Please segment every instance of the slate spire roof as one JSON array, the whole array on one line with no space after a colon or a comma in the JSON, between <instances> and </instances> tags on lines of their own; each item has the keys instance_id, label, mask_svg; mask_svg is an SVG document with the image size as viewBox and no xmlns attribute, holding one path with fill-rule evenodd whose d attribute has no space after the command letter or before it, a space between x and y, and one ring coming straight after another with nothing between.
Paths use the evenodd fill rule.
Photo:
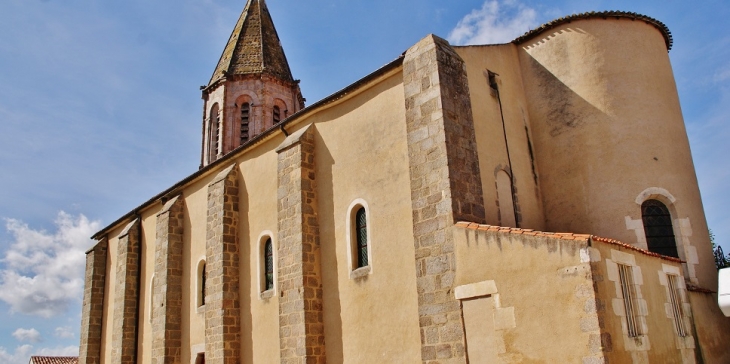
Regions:
<instances>
[{"instance_id":1,"label":"slate spire roof","mask_svg":"<svg viewBox=\"0 0 730 364\"><path fill-rule=\"evenodd\" d=\"M246 5L231 35L209 83L209 87L226 75L232 76L254 74L267 74L278 78L284 81L293 82L292 74L268 9L264 0L248 0Z\"/></svg>"}]
</instances>

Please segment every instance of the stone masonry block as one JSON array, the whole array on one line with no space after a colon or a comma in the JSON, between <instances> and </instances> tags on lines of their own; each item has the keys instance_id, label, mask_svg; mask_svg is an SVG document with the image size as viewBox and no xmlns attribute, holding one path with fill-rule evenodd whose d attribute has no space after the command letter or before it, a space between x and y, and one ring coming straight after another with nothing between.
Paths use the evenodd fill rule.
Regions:
<instances>
[{"instance_id":1,"label":"stone masonry block","mask_svg":"<svg viewBox=\"0 0 730 364\"><path fill-rule=\"evenodd\" d=\"M106 276L106 265L108 242L106 238L102 238L92 249L87 252L86 258L85 282L82 309L82 320L80 336L79 357L79 363L86 364L92 364L100 363L101 357L102 324L103 316L103 293Z\"/></svg>"},{"instance_id":2,"label":"stone masonry block","mask_svg":"<svg viewBox=\"0 0 730 364\"><path fill-rule=\"evenodd\" d=\"M420 322L422 333L430 333L422 342L422 359L424 363L437 359L444 362L465 363L464 328L460 313L460 302L451 294L455 269L452 228L456 220L483 222L485 218L472 115L466 74L463 61L443 39L430 35L419 42L406 52L403 67L404 90L406 102L406 122L408 141L413 216L415 255ZM432 335L438 331L438 340Z\"/></svg>"}]
</instances>

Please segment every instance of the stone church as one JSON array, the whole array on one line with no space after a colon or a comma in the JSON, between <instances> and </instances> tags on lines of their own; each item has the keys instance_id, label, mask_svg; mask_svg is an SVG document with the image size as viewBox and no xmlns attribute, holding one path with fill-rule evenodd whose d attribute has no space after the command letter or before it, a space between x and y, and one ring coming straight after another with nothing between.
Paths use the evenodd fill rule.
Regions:
<instances>
[{"instance_id":1,"label":"stone church","mask_svg":"<svg viewBox=\"0 0 730 364\"><path fill-rule=\"evenodd\" d=\"M200 169L137 207L94 235L96 243L87 253L80 350L80 363L554 363L730 363L730 322L716 305L717 277L706 222L668 53L672 45L672 34L662 22L643 15L624 12L585 13L554 20L504 45L455 46L430 34L388 64L343 89L307 106L293 75L264 0L248 0L208 84L201 88L204 107Z\"/></svg>"}]
</instances>

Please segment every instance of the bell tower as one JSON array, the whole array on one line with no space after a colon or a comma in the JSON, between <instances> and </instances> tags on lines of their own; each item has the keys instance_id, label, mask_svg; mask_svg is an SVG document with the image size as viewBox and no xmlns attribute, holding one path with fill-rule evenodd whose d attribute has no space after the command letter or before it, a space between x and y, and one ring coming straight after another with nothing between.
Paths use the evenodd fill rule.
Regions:
<instances>
[{"instance_id":1,"label":"bell tower","mask_svg":"<svg viewBox=\"0 0 730 364\"><path fill-rule=\"evenodd\" d=\"M270 14L264 0L249 0L238 20L208 85L201 88L204 107L201 160L201 168L215 161L291 115L304 108L304 99L301 94L298 80L294 80Z\"/></svg>"}]
</instances>

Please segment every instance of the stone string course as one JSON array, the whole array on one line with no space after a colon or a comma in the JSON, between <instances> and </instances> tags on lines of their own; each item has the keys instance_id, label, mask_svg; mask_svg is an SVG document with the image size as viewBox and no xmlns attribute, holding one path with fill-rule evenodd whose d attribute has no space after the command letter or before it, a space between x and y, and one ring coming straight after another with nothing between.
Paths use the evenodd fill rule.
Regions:
<instances>
[{"instance_id":1,"label":"stone string course","mask_svg":"<svg viewBox=\"0 0 730 364\"><path fill-rule=\"evenodd\" d=\"M136 339L138 319L139 286L140 246L140 219L135 219L124 229L119 238L117 250L115 293L113 305L112 341L111 364L136 364Z\"/></svg>"},{"instance_id":2,"label":"stone string course","mask_svg":"<svg viewBox=\"0 0 730 364\"><path fill-rule=\"evenodd\" d=\"M239 289L239 255L238 232L239 198L238 173L235 164L220 173L208 186L208 202L206 248L206 277L205 316L205 359L207 363L220 364L239 364L241 347L240 330L241 332Z\"/></svg>"},{"instance_id":3,"label":"stone string course","mask_svg":"<svg viewBox=\"0 0 730 364\"><path fill-rule=\"evenodd\" d=\"M105 237L91 250L86 255L86 262L84 291L82 307L82 316L79 353L79 363L84 364L96 364L100 363L101 349L104 291L105 285L108 242Z\"/></svg>"},{"instance_id":4,"label":"stone string course","mask_svg":"<svg viewBox=\"0 0 730 364\"><path fill-rule=\"evenodd\" d=\"M461 312L461 304L452 294L456 268L452 230L456 221L463 220L484 222L485 214L468 85L464 63L445 40L430 35L408 50L404 58L403 69L413 217L422 362L427 363L466 363L464 324Z\"/></svg>"},{"instance_id":5,"label":"stone string course","mask_svg":"<svg viewBox=\"0 0 730 364\"><path fill-rule=\"evenodd\" d=\"M182 293L182 282L184 207L184 201L181 196L177 196L166 203L162 211L157 216L153 289L152 298L152 364L177 364L181 363L182 339L182 312L183 308Z\"/></svg>"},{"instance_id":6,"label":"stone string course","mask_svg":"<svg viewBox=\"0 0 730 364\"><path fill-rule=\"evenodd\" d=\"M323 315L323 295L320 265L320 248L314 157L314 129L310 127L303 132L291 135L278 150L278 227L279 233L278 264L278 286L280 291L279 306L279 330L281 363L285 364L326 363Z\"/></svg>"}]
</instances>

